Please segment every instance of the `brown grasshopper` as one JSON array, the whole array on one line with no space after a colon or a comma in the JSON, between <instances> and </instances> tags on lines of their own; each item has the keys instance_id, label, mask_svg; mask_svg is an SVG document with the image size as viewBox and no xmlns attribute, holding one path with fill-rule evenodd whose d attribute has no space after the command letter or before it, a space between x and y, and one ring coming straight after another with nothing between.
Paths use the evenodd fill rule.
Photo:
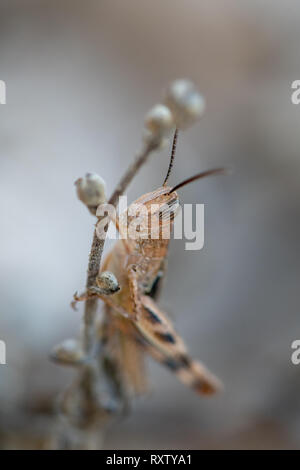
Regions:
<instances>
[{"instance_id":1,"label":"brown grasshopper","mask_svg":"<svg viewBox=\"0 0 300 470\"><path fill-rule=\"evenodd\" d=\"M223 173L225 169L214 169L196 175L173 187L167 185L175 154L177 130L174 137L170 163L166 178L161 187L140 197L133 204L146 208L146 213L157 216L143 219L143 215L139 217L140 233L137 237L118 240L106 257L97 279L97 286L74 300L84 300L96 295L104 301L107 307L105 313L105 327L102 333L106 340L106 345L111 348L128 385L137 393L144 391L143 357L145 352L174 372L180 381L191 387L198 393L208 395L213 394L221 388L221 382L199 362L191 359L181 338L176 332L168 316L159 308L154 299L157 295L157 289L163 273L168 252L169 238L163 237L163 230L167 224L172 228L175 215L179 206L178 189L191 182L209 175ZM110 295L104 295L103 282L103 275L112 273L118 281L111 290ZM126 224L132 223L131 206L127 209ZM153 228L159 232L157 237L144 236L145 228L150 235ZM120 232L125 228L115 221L117 227ZM150 221L156 220L155 226L150 227Z\"/></svg>"}]
</instances>

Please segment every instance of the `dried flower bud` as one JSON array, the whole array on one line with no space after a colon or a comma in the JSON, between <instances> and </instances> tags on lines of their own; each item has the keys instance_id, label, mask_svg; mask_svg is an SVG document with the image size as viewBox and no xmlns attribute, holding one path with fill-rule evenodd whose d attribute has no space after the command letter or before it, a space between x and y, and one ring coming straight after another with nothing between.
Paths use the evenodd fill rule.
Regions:
<instances>
[{"instance_id":1,"label":"dried flower bud","mask_svg":"<svg viewBox=\"0 0 300 470\"><path fill-rule=\"evenodd\" d=\"M56 362L67 365L77 365L82 362L84 358L84 354L79 343L76 339L67 339L62 342L54 347L51 355L51 359Z\"/></svg>"},{"instance_id":2,"label":"dried flower bud","mask_svg":"<svg viewBox=\"0 0 300 470\"><path fill-rule=\"evenodd\" d=\"M173 116L170 110L167 106L161 104L157 104L148 112L145 118L145 126L152 134L157 135L168 135L174 126L174 121Z\"/></svg>"},{"instance_id":3,"label":"dried flower bud","mask_svg":"<svg viewBox=\"0 0 300 470\"><path fill-rule=\"evenodd\" d=\"M96 282L99 289L100 289L103 294L108 295L114 294L120 290L120 287L117 279L113 273L108 271L103 271L98 277L97 275Z\"/></svg>"},{"instance_id":4,"label":"dried flower bud","mask_svg":"<svg viewBox=\"0 0 300 470\"><path fill-rule=\"evenodd\" d=\"M148 112L145 118L145 122L144 141L147 143L153 143L159 148L163 147L168 141L167 137L170 133L174 125L174 121L173 116L169 108L162 104L157 104Z\"/></svg>"},{"instance_id":5,"label":"dried flower bud","mask_svg":"<svg viewBox=\"0 0 300 470\"><path fill-rule=\"evenodd\" d=\"M184 79L180 79L172 82L166 92L165 101L173 114L177 129L184 129L190 126L203 115L205 108L205 101L203 97L196 89L193 83Z\"/></svg>"},{"instance_id":6,"label":"dried flower bud","mask_svg":"<svg viewBox=\"0 0 300 470\"><path fill-rule=\"evenodd\" d=\"M106 197L105 193L106 185L104 180L98 175L94 173L87 173L85 177L79 179L75 182L77 194L78 198L85 204L93 215L95 215L98 206L106 201Z\"/></svg>"}]
</instances>

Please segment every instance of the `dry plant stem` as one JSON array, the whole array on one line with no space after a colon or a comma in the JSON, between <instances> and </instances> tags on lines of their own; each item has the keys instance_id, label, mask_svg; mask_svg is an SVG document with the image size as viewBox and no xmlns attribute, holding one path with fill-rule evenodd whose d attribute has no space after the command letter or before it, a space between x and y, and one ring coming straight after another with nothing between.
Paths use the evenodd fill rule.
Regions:
<instances>
[{"instance_id":1,"label":"dry plant stem","mask_svg":"<svg viewBox=\"0 0 300 470\"><path fill-rule=\"evenodd\" d=\"M77 391L81 395L80 406L81 414L79 429L72 418L73 413L77 414L78 408L77 401L65 414L69 416L70 426L66 427L61 437L61 442L67 442L72 448L72 434L75 430L79 431L81 448L89 448L94 437L99 436L100 431L102 434L108 417L105 407L102 407L97 399L97 384L100 379L102 383L116 381L116 388L119 390L122 384L118 384L117 371L112 374L104 368L100 366L98 368L93 356L96 350L98 350L99 340L95 323L97 310L98 298L95 296L85 301L82 334L82 345L88 361L80 367L79 375L77 379L70 389L71 402ZM123 194L134 177L140 168L147 160L152 152L159 148L159 142L153 141L146 144L123 176L108 202L116 207L118 202L119 196ZM90 253L87 273L86 288L88 290L95 285L96 278L99 273L102 255L105 243L105 239L99 239L95 229ZM105 358L98 357L98 365L104 362ZM65 444L61 444L60 448L64 448ZM65 396L67 402L69 401L67 396Z\"/></svg>"},{"instance_id":2,"label":"dry plant stem","mask_svg":"<svg viewBox=\"0 0 300 470\"><path fill-rule=\"evenodd\" d=\"M130 166L120 181L117 187L110 198L108 203L116 207L119 198L125 191L135 175L143 164L146 162L152 151L156 150L158 143L152 142L145 146L141 152L137 156L134 162ZM99 239L95 229L89 259L86 287L88 289L93 286L100 269L101 260L105 242L105 239ZM86 353L90 355L93 344L93 326L97 308L97 303L98 299L96 297L85 301L83 341Z\"/></svg>"},{"instance_id":3,"label":"dry plant stem","mask_svg":"<svg viewBox=\"0 0 300 470\"><path fill-rule=\"evenodd\" d=\"M96 296L95 298L88 299L85 303L84 313L83 344L84 349L88 356L91 354L93 345L94 325L94 319L96 315L98 300ZM99 239L95 229L89 260L88 271L86 285L87 290L94 285L96 277L99 272L102 255L105 241L104 239Z\"/></svg>"},{"instance_id":4,"label":"dry plant stem","mask_svg":"<svg viewBox=\"0 0 300 470\"><path fill-rule=\"evenodd\" d=\"M94 335L94 319L96 315L97 309L97 303L98 299L96 297L91 299L86 300L85 304L84 313L84 318L83 341L83 346L84 350L89 357L92 352L93 347Z\"/></svg>"},{"instance_id":5,"label":"dry plant stem","mask_svg":"<svg viewBox=\"0 0 300 470\"><path fill-rule=\"evenodd\" d=\"M122 178L114 192L110 198L109 203L115 206L117 205L118 199L125 191L135 175L143 164L145 163L149 156L151 152L157 149L160 143L155 141L146 145L140 154L136 157L135 161L131 164L127 171Z\"/></svg>"}]
</instances>

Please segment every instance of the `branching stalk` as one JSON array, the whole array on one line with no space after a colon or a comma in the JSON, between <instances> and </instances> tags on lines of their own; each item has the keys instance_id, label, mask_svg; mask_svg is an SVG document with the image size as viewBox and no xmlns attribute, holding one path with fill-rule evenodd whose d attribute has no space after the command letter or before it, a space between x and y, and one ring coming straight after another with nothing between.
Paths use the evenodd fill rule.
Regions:
<instances>
[{"instance_id":1,"label":"branching stalk","mask_svg":"<svg viewBox=\"0 0 300 470\"><path fill-rule=\"evenodd\" d=\"M108 414L105 408L101 409L96 388L98 380L110 383L116 379L115 372L112 378L110 368L98 366L102 359L93 357L95 351L100 350L101 355L101 347L95 326L98 303L98 298L94 297L85 301L82 331L82 347L86 360L79 368L79 375L74 383L69 389L63 398L61 409L67 421L60 437L59 447L91 448L95 439L93 431L103 434L103 429L107 422ZM146 163L151 153L159 147L159 141L154 140L146 144L123 176L108 202L116 207L120 196L124 193L130 183L142 165ZM105 238L98 238L95 228L89 258L86 285L86 291L94 286L99 273L103 251L105 243ZM119 382L115 387L120 387Z\"/></svg>"}]
</instances>

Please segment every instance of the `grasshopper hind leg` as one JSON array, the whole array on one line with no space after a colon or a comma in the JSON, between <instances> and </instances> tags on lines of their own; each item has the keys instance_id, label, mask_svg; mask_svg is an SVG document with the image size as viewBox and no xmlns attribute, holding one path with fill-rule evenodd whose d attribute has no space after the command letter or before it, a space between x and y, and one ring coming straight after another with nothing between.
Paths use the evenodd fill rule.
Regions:
<instances>
[{"instance_id":1,"label":"grasshopper hind leg","mask_svg":"<svg viewBox=\"0 0 300 470\"><path fill-rule=\"evenodd\" d=\"M159 272L152 285L149 290L146 291L146 295L147 295L153 299L155 300L156 299L159 297L161 291L163 280L163 272Z\"/></svg>"},{"instance_id":2,"label":"grasshopper hind leg","mask_svg":"<svg viewBox=\"0 0 300 470\"><path fill-rule=\"evenodd\" d=\"M181 382L195 390L198 394L210 395L216 392L222 388L222 384L204 365L190 357L181 338L174 329L170 321L162 311L161 311L153 300L147 296L142 296L143 314L135 325L141 335L138 340L142 347L157 361L165 366L174 373Z\"/></svg>"}]
</instances>

